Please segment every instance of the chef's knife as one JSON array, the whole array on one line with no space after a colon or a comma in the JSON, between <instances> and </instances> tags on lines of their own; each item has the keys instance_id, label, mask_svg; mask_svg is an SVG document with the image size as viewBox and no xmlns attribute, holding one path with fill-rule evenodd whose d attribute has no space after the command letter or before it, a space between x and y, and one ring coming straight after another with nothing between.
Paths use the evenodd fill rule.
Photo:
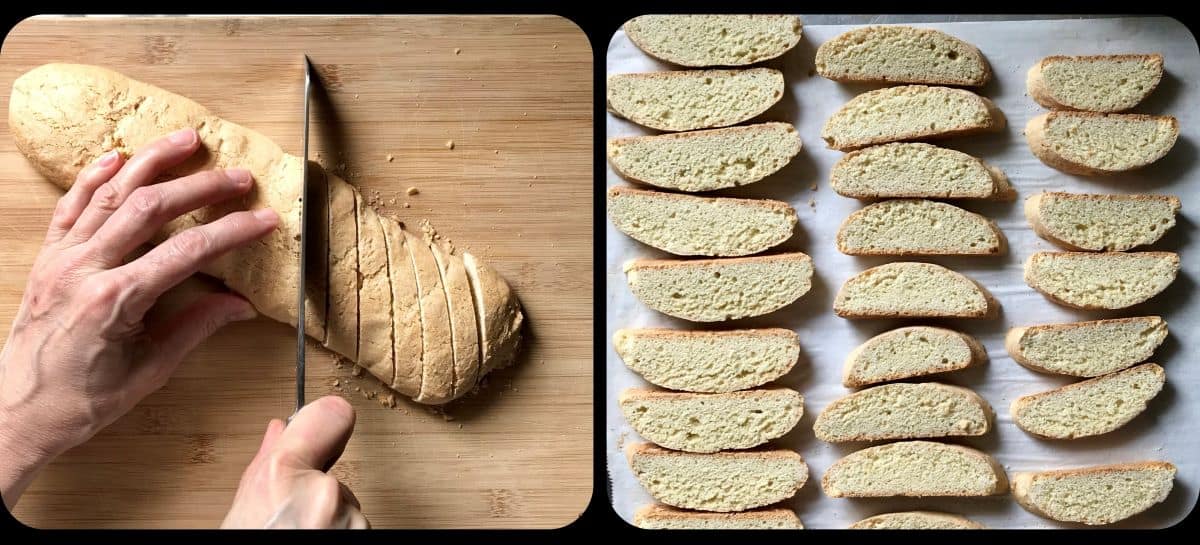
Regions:
<instances>
[{"instance_id":1,"label":"chef's knife","mask_svg":"<svg viewBox=\"0 0 1200 545\"><path fill-rule=\"evenodd\" d=\"M312 66L307 55L303 55L305 74L304 82L303 129L303 155L301 189L300 254L298 286L296 379L296 413L305 405L305 398L306 328L305 324L306 304L306 266L307 260L306 249L308 241L307 232L309 204L308 192L309 162L309 108L312 80Z\"/></svg>"}]
</instances>

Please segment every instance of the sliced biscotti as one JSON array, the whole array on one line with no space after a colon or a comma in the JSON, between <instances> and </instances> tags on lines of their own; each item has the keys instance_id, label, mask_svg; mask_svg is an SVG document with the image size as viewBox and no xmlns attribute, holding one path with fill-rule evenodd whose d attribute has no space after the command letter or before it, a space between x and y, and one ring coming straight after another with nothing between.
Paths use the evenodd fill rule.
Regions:
<instances>
[{"instance_id":1,"label":"sliced biscotti","mask_svg":"<svg viewBox=\"0 0 1200 545\"><path fill-rule=\"evenodd\" d=\"M857 451L838 460L827 470L822 479L822 487L828 497L881 497L986 496L1006 493L1008 485L1004 471L992 457L980 451L962 446L926 441L906 441L876 446Z\"/></svg>"},{"instance_id":2,"label":"sliced biscotti","mask_svg":"<svg viewBox=\"0 0 1200 545\"><path fill-rule=\"evenodd\" d=\"M1099 253L1079 252L1039 252L1030 256L1024 267L1024 278L1027 284L1057 303L1084 309L1121 309L1148 300L1162 291L1176 278L1180 265L1179 256L1171 252L1138 252L1134 253L1112 252Z\"/></svg>"},{"instance_id":3,"label":"sliced biscotti","mask_svg":"<svg viewBox=\"0 0 1200 545\"><path fill-rule=\"evenodd\" d=\"M419 296L415 272L407 240L400 225L396 222L386 218L381 218L388 256L388 272L392 293L393 351L394 367L391 388L407 396L415 398L420 394L422 370L422 338Z\"/></svg>"},{"instance_id":4,"label":"sliced biscotti","mask_svg":"<svg viewBox=\"0 0 1200 545\"><path fill-rule=\"evenodd\" d=\"M1094 377L1118 371L1148 359L1168 335L1167 323L1159 315L1011 328L1005 338L1005 348L1017 363L1035 371L1082 377Z\"/></svg>"},{"instance_id":5,"label":"sliced biscotti","mask_svg":"<svg viewBox=\"0 0 1200 545\"><path fill-rule=\"evenodd\" d=\"M1007 249L1005 237L995 223L983 216L945 203L921 199L893 199L870 204L853 213L842 223L836 236L837 250L848 255L884 255L907 256L930 255L1002 255Z\"/></svg>"},{"instance_id":6,"label":"sliced biscotti","mask_svg":"<svg viewBox=\"0 0 1200 545\"><path fill-rule=\"evenodd\" d=\"M678 133L609 139L607 143L607 154L610 163L617 172L631 180L664 188L690 192L709 191L753 183L783 168L799 153L802 145L798 132L790 123L769 122L760 124Z\"/></svg>"},{"instance_id":7,"label":"sliced biscotti","mask_svg":"<svg viewBox=\"0 0 1200 545\"><path fill-rule=\"evenodd\" d=\"M798 16L782 15L731 15L698 14L694 15L643 15L630 20L622 27L632 42L649 55L668 62L687 67L727 66L748 65L777 57L794 47L799 41L802 31L802 22Z\"/></svg>"},{"instance_id":8,"label":"sliced biscotti","mask_svg":"<svg viewBox=\"0 0 1200 545\"><path fill-rule=\"evenodd\" d=\"M830 148L845 151L883 143L911 140L923 140L999 130L1005 126L1005 118L991 101L967 90L935 86L907 85L879 89L861 94L853 98L827 120L820 134Z\"/></svg>"},{"instance_id":9,"label":"sliced biscotti","mask_svg":"<svg viewBox=\"0 0 1200 545\"><path fill-rule=\"evenodd\" d=\"M1161 54L1100 55L1086 56L1065 56L1057 55L1044 58L1032 67L1027 74L1027 93L1039 104L1048 109L1061 110L1078 110L1098 112L1120 112L1134 107L1152 92L1160 82L1163 74L1163 58Z\"/></svg>"},{"instance_id":10,"label":"sliced biscotti","mask_svg":"<svg viewBox=\"0 0 1200 545\"><path fill-rule=\"evenodd\" d=\"M896 142L863 148L846 154L832 167L830 178L831 186L839 195L861 199L890 198L961 198L1007 200L1015 199L1015 192L1001 171L965 153L920 142Z\"/></svg>"},{"instance_id":11,"label":"sliced biscotti","mask_svg":"<svg viewBox=\"0 0 1200 545\"><path fill-rule=\"evenodd\" d=\"M1046 165L1066 173L1099 176L1134 170L1151 164L1166 155L1174 145L1179 135L1179 126L1176 117L1135 114L1105 114L1089 112L1053 111L1032 118L1025 127L1026 140L1033 154Z\"/></svg>"},{"instance_id":12,"label":"sliced biscotti","mask_svg":"<svg viewBox=\"0 0 1200 545\"><path fill-rule=\"evenodd\" d=\"M1075 383L1054 390L1021 397L1013 401L1010 411L1014 421L1024 431L1042 437L1056 439L1074 439L1108 433L1123 426L1146 409L1147 403L1160 392L1165 382L1165 372L1155 363L1145 363L1125 370Z\"/></svg>"},{"instance_id":13,"label":"sliced biscotti","mask_svg":"<svg viewBox=\"0 0 1200 545\"><path fill-rule=\"evenodd\" d=\"M1011 492L1018 503L1032 513L1054 520L1095 525L1111 524L1136 515L1165 500L1172 488L1177 470L1172 463L1160 461L1137 462L1048 471L1014 473Z\"/></svg>"},{"instance_id":14,"label":"sliced biscotti","mask_svg":"<svg viewBox=\"0 0 1200 545\"><path fill-rule=\"evenodd\" d=\"M847 318L941 317L982 318L991 315L996 302L980 285L966 276L936 264L913 262L894 262L870 268L848 279L839 290L834 303L834 311L839 316Z\"/></svg>"},{"instance_id":15,"label":"sliced biscotti","mask_svg":"<svg viewBox=\"0 0 1200 545\"><path fill-rule=\"evenodd\" d=\"M415 401L430 404L438 404L450 401L453 397L455 365L448 302L438 266L430 247L420 236L405 230L406 242L416 275L421 318L423 355L421 390Z\"/></svg>"},{"instance_id":16,"label":"sliced biscotti","mask_svg":"<svg viewBox=\"0 0 1200 545\"><path fill-rule=\"evenodd\" d=\"M772 504L792 497L805 483L808 477L808 467L800 455L794 451L783 449L771 449L700 454L667 450L647 443L628 446L627 453L634 474L645 489L659 502L676 507L716 512L740 511Z\"/></svg>"},{"instance_id":17,"label":"sliced biscotti","mask_svg":"<svg viewBox=\"0 0 1200 545\"><path fill-rule=\"evenodd\" d=\"M810 289L813 270L811 258L806 254L795 252L763 256L723 259L685 260L658 260L640 259L627 262L624 269L632 293L647 306L674 317L700 322L712 322L763 315L781 308L795 301Z\"/></svg>"},{"instance_id":18,"label":"sliced biscotti","mask_svg":"<svg viewBox=\"0 0 1200 545\"><path fill-rule=\"evenodd\" d=\"M392 293L388 269L388 259L385 236L380 217L362 198L356 199L359 266L359 315L358 364L389 384L394 377Z\"/></svg>"},{"instance_id":19,"label":"sliced biscotti","mask_svg":"<svg viewBox=\"0 0 1200 545\"><path fill-rule=\"evenodd\" d=\"M981 344L969 335L948 329L925 326L910 326L884 332L866 341L849 354L844 364L843 383L847 388L856 388L869 385L959 370L987 360L987 353Z\"/></svg>"},{"instance_id":20,"label":"sliced biscotti","mask_svg":"<svg viewBox=\"0 0 1200 545\"><path fill-rule=\"evenodd\" d=\"M842 397L827 405L817 417L813 429L816 437L823 441L835 443L846 442L984 435L990 430L993 413L989 403L969 389L938 383L897 383L871 387Z\"/></svg>"},{"instance_id":21,"label":"sliced biscotti","mask_svg":"<svg viewBox=\"0 0 1200 545\"><path fill-rule=\"evenodd\" d=\"M663 505L652 504L643 507L636 512L633 525L645 529L709 529L713 530L736 529L804 529L801 521L792 509L780 508L763 508L740 512L724 513L702 512L679 509Z\"/></svg>"},{"instance_id":22,"label":"sliced biscotti","mask_svg":"<svg viewBox=\"0 0 1200 545\"><path fill-rule=\"evenodd\" d=\"M664 329L621 329L614 334L613 343L616 351L628 367L653 384L675 390L712 393L729 392L757 387L779 378L791 370L798 360L800 348L795 331L779 328L763 329L718 331L687 331Z\"/></svg>"},{"instance_id":23,"label":"sliced biscotti","mask_svg":"<svg viewBox=\"0 0 1200 545\"><path fill-rule=\"evenodd\" d=\"M328 183L329 196L328 210L329 217L328 256L329 284L327 299L328 326L324 346L355 361L358 355L359 311L358 288L359 276L357 219L357 202L359 195L352 185L344 183Z\"/></svg>"},{"instance_id":24,"label":"sliced biscotti","mask_svg":"<svg viewBox=\"0 0 1200 545\"><path fill-rule=\"evenodd\" d=\"M518 300L510 287L494 269L465 251L462 256L465 269L472 289L473 301L476 308L476 319L479 330L481 349L481 376L493 370L503 368L513 363L522 338L521 332L523 317Z\"/></svg>"},{"instance_id":25,"label":"sliced biscotti","mask_svg":"<svg viewBox=\"0 0 1200 545\"><path fill-rule=\"evenodd\" d=\"M728 126L745 121L762 113L781 99L784 89L784 80L781 72L773 69L757 68L742 70L710 70L617 74L608 77L607 98L610 111L635 123L654 129L666 131L681 131Z\"/></svg>"},{"instance_id":26,"label":"sliced biscotti","mask_svg":"<svg viewBox=\"0 0 1200 545\"><path fill-rule=\"evenodd\" d=\"M638 241L673 254L689 256L742 256L758 253L775 246L790 238L797 221L796 211L784 201L696 196L645 190L616 186L607 191L607 208L610 219L618 229Z\"/></svg>"},{"instance_id":27,"label":"sliced biscotti","mask_svg":"<svg viewBox=\"0 0 1200 545\"><path fill-rule=\"evenodd\" d=\"M706 453L730 449L745 449L755 447L787 434L798 423L803 413L803 397L795 390L779 387L763 389L711 394L676 392L639 388L628 388L619 395L618 403L626 419L639 435L662 447L689 452Z\"/></svg>"},{"instance_id":28,"label":"sliced biscotti","mask_svg":"<svg viewBox=\"0 0 1200 545\"><path fill-rule=\"evenodd\" d=\"M439 242L429 240L429 245L438 267L447 300L450 323L452 348L454 355L454 375L453 396L456 398L474 389L480 375L480 344L472 292L462 259L453 255Z\"/></svg>"},{"instance_id":29,"label":"sliced biscotti","mask_svg":"<svg viewBox=\"0 0 1200 545\"><path fill-rule=\"evenodd\" d=\"M978 49L969 43L937 30L898 25L894 26L871 26L848 31L822 44L817 50L815 64L818 75L835 81L844 82L911 83L943 85L984 86L991 78L990 66Z\"/></svg>"},{"instance_id":30,"label":"sliced biscotti","mask_svg":"<svg viewBox=\"0 0 1200 545\"><path fill-rule=\"evenodd\" d=\"M1176 223L1176 216L1181 206L1180 200L1174 196L1156 195L1078 194L1059 192L1044 192L1032 196L1025 201L1024 214L1034 230L1040 237L1072 250L1121 251L1156 242Z\"/></svg>"},{"instance_id":31,"label":"sliced biscotti","mask_svg":"<svg viewBox=\"0 0 1200 545\"><path fill-rule=\"evenodd\" d=\"M878 529L882 530L903 529L928 530L973 529L985 529L983 525L958 515L927 511L911 511L907 512L886 513L870 517L857 522L848 527L852 529Z\"/></svg>"}]
</instances>

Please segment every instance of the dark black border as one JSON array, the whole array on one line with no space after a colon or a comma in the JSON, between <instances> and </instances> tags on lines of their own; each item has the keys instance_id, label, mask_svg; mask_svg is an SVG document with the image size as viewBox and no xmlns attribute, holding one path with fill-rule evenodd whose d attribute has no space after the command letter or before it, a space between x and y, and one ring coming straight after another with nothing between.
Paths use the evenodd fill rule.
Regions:
<instances>
[{"instance_id":1,"label":"dark black border","mask_svg":"<svg viewBox=\"0 0 1200 545\"><path fill-rule=\"evenodd\" d=\"M226 2L209 0L204 3L137 3L75 5L70 7L11 2L6 6L5 35L25 18L36 13L105 13L119 7L124 14L307 14L312 13L387 14L398 13L555 14L568 18L583 30L591 42L594 64L594 167L593 230L596 242L593 249L594 309L594 415L605 414L605 339L604 259L605 215L603 195L606 159L601 144L605 140L603 91L606 49L614 31L626 20L642 13L701 12L716 13L811 13L822 9L839 8L829 13L1051 13L1064 15L1093 12L1123 12L1140 9L1145 13L1169 15L1181 21L1196 35L1198 18L1182 10L1182 2L1160 5L1072 1L1055 3L1052 9L1043 3L1019 2L965 4L960 2L899 3L863 1L839 4L794 2L718 2L707 0L685 2L647 1L625 3L606 1L597 2L493 1L465 0L419 3L344 0L336 3ZM636 538L666 542L728 542L732 536L725 532L651 532L634 529L614 514L609 503L604 418L594 420L593 496L581 518L559 530L382 530L406 533L401 539L448 539L453 542L477 537L551 543ZM74 542L96 539L159 543L165 538L188 541L212 540L213 535L202 530L105 530L35 530L21 524L5 510L0 510L0 543ZM1200 517L1195 509L1179 524L1166 530L1066 530L1023 531L1020 536L1040 540L1054 536L1098 542L1115 542L1144 537L1173 541L1182 539L1200 529ZM897 538L893 532L844 533L815 530L798 535L790 532L766 532L736 533L736 541L761 540L795 542L871 541ZM357 542L380 539L380 535L324 532L294 532L270 537L301 543ZM910 532L901 535L923 543L962 541L961 533ZM987 543L1015 537L998 530L971 532L971 540ZM239 531L222 533L222 539L247 540L263 534Z\"/></svg>"}]
</instances>

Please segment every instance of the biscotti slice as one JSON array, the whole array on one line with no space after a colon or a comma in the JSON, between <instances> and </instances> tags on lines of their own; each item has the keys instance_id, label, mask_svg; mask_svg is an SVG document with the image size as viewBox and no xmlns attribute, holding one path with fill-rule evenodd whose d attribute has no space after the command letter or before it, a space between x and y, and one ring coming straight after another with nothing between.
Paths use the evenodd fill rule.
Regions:
<instances>
[{"instance_id":1,"label":"biscotti slice","mask_svg":"<svg viewBox=\"0 0 1200 545\"><path fill-rule=\"evenodd\" d=\"M921 199L892 199L868 205L850 215L841 225L836 237L838 251L848 255L884 255L907 256L930 255L1002 255L1006 250L1006 241L1000 229L987 217L944 203Z\"/></svg>"},{"instance_id":2,"label":"biscotti slice","mask_svg":"<svg viewBox=\"0 0 1200 545\"><path fill-rule=\"evenodd\" d=\"M706 454L688 453L668 450L646 443L630 445L626 452L634 474L645 489L659 502L676 507L715 512L741 511L772 504L792 497L805 483L808 477L808 467L800 455L794 451L782 449L724 452Z\"/></svg>"},{"instance_id":3,"label":"biscotti slice","mask_svg":"<svg viewBox=\"0 0 1200 545\"><path fill-rule=\"evenodd\" d=\"M978 159L962 152L919 142L897 142L864 148L844 155L832 168L830 178L832 189L842 196L861 199L890 198L960 198L1010 200L1016 195L1002 173Z\"/></svg>"},{"instance_id":4,"label":"biscotti slice","mask_svg":"<svg viewBox=\"0 0 1200 545\"><path fill-rule=\"evenodd\" d=\"M1180 200L1175 196L1156 195L1078 194L1059 192L1044 192L1032 196L1025 201L1024 214L1034 230L1040 237L1072 250L1121 251L1156 242L1176 223L1175 217L1181 206Z\"/></svg>"},{"instance_id":5,"label":"biscotti slice","mask_svg":"<svg viewBox=\"0 0 1200 545\"><path fill-rule=\"evenodd\" d=\"M1005 347L1016 362L1035 371L1082 377L1094 377L1122 370L1148 359L1169 334L1166 322L1159 315L1011 328L1006 336Z\"/></svg>"},{"instance_id":6,"label":"biscotti slice","mask_svg":"<svg viewBox=\"0 0 1200 545\"><path fill-rule=\"evenodd\" d=\"M1037 436L1055 439L1075 439L1108 433L1123 426L1147 408L1147 403L1160 392L1165 382L1165 372L1155 363L1145 363L1125 370L1075 383L1053 390L1018 398L1011 404L1011 415L1018 427Z\"/></svg>"},{"instance_id":7,"label":"biscotti slice","mask_svg":"<svg viewBox=\"0 0 1200 545\"><path fill-rule=\"evenodd\" d=\"M741 70L707 70L617 74L608 77L607 97L609 110L615 114L643 126L664 131L682 131L729 126L748 120L764 112L783 97L784 81L781 71L765 68Z\"/></svg>"},{"instance_id":8,"label":"biscotti slice","mask_svg":"<svg viewBox=\"0 0 1200 545\"><path fill-rule=\"evenodd\" d=\"M1046 108L1056 110L1080 110L1098 112L1120 112L1134 107L1150 94L1158 85L1163 75L1163 58L1161 54L1141 54L1077 56L1065 56L1057 55L1044 58L1032 67L1027 74L1027 92L1037 103Z\"/></svg>"},{"instance_id":9,"label":"biscotti slice","mask_svg":"<svg viewBox=\"0 0 1200 545\"><path fill-rule=\"evenodd\" d=\"M1141 252L1133 253L1113 252L1099 253L1077 252L1039 252L1030 256L1024 267L1024 278L1027 284L1058 303L1077 308L1090 309L1121 309L1146 301L1161 292L1175 279L1180 265L1179 256L1171 252Z\"/></svg>"},{"instance_id":10,"label":"biscotti slice","mask_svg":"<svg viewBox=\"0 0 1200 545\"><path fill-rule=\"evenodd\" d=\"M678 133L609 139L606 153L613 168L622 175L635 181L664 188L690 192L708 191L750 184L780 170L798 154L802 146L798 131L789 123L769 122L760 124Z\"/></svg>"},{"instance_id":11,"label":"biscotti slice","mask_svg":"<svg viewBox=\"0 0 1200 545\"><path fill-rule=\"evenodd\" d=\"M978 284L964 275L935 264L915 262L894 262L870 268L848 279L839 290L834 303L834 311L838 316L849 318L944 317L981 318L989 316L995 303L991 296Z\"/></svg>"},{"instance_id":12,"label":"biscotti slice","mask_svg":"<svg viewBox=\"0 0 1200 545\"><path fill-rule=\"evenodd\" d=\"M415 271L406 238L400 224L389 219L381 218L388 256L388 271L392 293L392 312L394 369L391 388L407 396L414 398L420 394L422 370L422 336L419 296Z\"/></svg>"},{"instance_id":13,"label":"biscotti slice","mask_svg":"<svg viewBox=\"0 0 1200 545\"><path fill-rule=\"evenodd\" d=\"M1176 117L1135 114L1105 114L1089 112L1054 111L1031 118L1025 128L1026 140L1033 154L1046 165L1066 173L1099 176L1134 170L1151 164L1166 155L1174 145L1179 135L1179 125Z\"/></svg>"},{"instance_id":14,"label":"biscotti slice","mask_svg":"<svg viewBox=\"0 0 1200 545\"><path fill-rule=\"evenodd\" d=\"M991 429L992 409L984 399L969 389L938 383L897 383L871 387L836 399L824 408L816 419L813 429L816 438L830 443L984 435Z\"/></svg>"},{"instance_id":15,"label":"biscotti slice","mask_svg":"<svg viewBox=\"0 0 1200 545\"><path fill-rule=\"evenodd\" d=\"M926 441L905 441L867 448L847 455L831 465L822 478L822 487L828 497L924 497L947 496L959 497L996 495L1006 493L1008 486L1004 471L992 457L980 451L962 446Z\"/></svg>"},{"instance_id":16,"label":"biscotti slice","mask_svg":"<svg viewBox=\"0 0 1200 545\"><path fill-rule=\"evenodd\" d=\"M762 315L779 309L795 301L810 289L813 270L811 258L806 254L796 252L762 256L724 259L688 260L630 260L624 268L630 288L634 295L649 307L674 317L700 322L714 322Z\"/></svg>"},{"instance_id":17,"label":"biscotti slice","mask_svg":"<svg viewBox=\"0 0 1200 545\"><path fill-rule=\"evenodd\" d=\"M619 230L639 241L672 254L690 256L742 256L757 253L778 245L791 237L797 220L795 210L785 202L772 200L704 197L620 187L613 187L607 191L607 208L610 219Z\"/></svg>"},{"instance_id":18,"label":"biscotti slice","mask_svg":"<svg viewBox=\"0 0 1200 545\"><path fill-rule=\"evenodd\" d=\"M619 395L618 404L630 425L639 435L664 448L689 452L707 453L730 449L749 449L785 435L798 423L803 413L803 398L797 391L786 388L774 388L710 394L674 392L640 388L628 388Z\"/></svg>"},{"instance_id":19,"label":"biscotti slice","mask_svg":"<svg viewBox=\"0 0 1200 545\"><path fill-rule=\"evenodd\" d=\"M1177 470L1173 464L1160 460L1036 472L1014 472L1012 487L1013 496L1022 507L1037 515L1054 520L1095 525L1111 524L1134 516L1165 500L1172 489Z\"/></svg>"},{"instance_id":20,"label":"biscotti slice","mask_svg":"<svg viewBox=\"0 0 1200 545\"><path fill-rule=\"evenodd\" d=\"M419 298L422 328L423 359L421 389L416 401L429 404L443 404L453 399L455 364L448 304L437 263L429 246L420 236L405 230L406 242L416 275Z\"/></svg>"},{"instance_id":21,"label":"biscotti slice","mask_svg":"<svg viewBox=\"0 0 1200 545\"><path fill-rule=\"evenodd\" d=\"M872 26L848 31L822 44L817 50L815 62L817 73L823 77L840 82L917 83L944 85L983 86L991 79L990 66L978 49L969 43L937 30L902 26Z\"/></svg>"},{"instance_id":22,"label":"biscotti slice","mask_svg":"<svg viewBox=\"0 0 1200 545\"><path fill-rule=\"evenodd\" d=\"M628 367L655 385L680 391L715 393L736 391L760 386L783 376L792 369L799 357L799 339L794 331L780 328L716 331L685 331L665 329L621 329L614 334L613 342L616 351Z\"/></svg>"},{"instance_id":23,"label":"biscotti slice","mask_svg":"<svg viewBox=\"0 0 1200 545\"><path fill-rule=\"evenodd\" d=\"M653 57L682 66L692 67L748 65L777 57L794 47L801 37L802 25L800 17L787 15L699 15L644 15L629 20L623 27L630 40L642 50Z\"/></svg>"},{"instance_id":24,"label":"biscotti slice","mask_svg":"<svg viewBox=\"0 0 1200 545\"><path fill-rule=\"evenodd\" d=\"M454 256L440 242L430 241L429 245L438 266L447 301L450 320L451 338L455 364L453 394L456 398L474 389L480 374L480 350L479 337L472 298L471 288L461 258Z\"/></svg>"},{"instance_id":25,"label":"biscotti slice","mask_svg":"<svg viewBox=\"0 0 1200 545\"><path fill-rule=\"evenodd\" d=\"M358 361L359 306L358 293L359 272L357 220L357 204L358 194L354 187L345 183L329 183L329 241L328 252L329 286L327 296L327 308L328 326L324 346L333 351L346 356L352 361Z\"/></svg>"},{"instance_id":26,"label":"biscotti slice","mask_svg":"<svg viewBox=\"0 0 1200 545\"><path fill-rule=\"evenodd\" d=\"M519 302L509 286L494 269L468 252L464 252L462 256L467 275L471 286L481 347L481 376L493 370L506 367L513 363L522 337L521 332L523 317Z\"/></svg>"},{"instance_id":27,"label":"biscotti slice","mask_svg":"<svg viewBox=\"0 0 1200 545\"><path fill-rule=\"evenodd\" d=\"M394 374L392 298L385 234L378 214L359 197L357 201L358 248L359 260L359 317L358 364L388 384L393 380Z\"/></svg>"},{"instance_id":28,"label":"biscotti slice","mask_svg":"<svg viewBox=\"0 0 1200 545\"><path fill-rule=\"evenodd\" d=\"M848 151L872 145L898 141L932 139L999 130L1006 126L1003 114L987 99L966 90L938 86L909 85L884 88L863 93L853 98L827 120L820 134L830 149Z\"/></svg>"},{"instance_id":29,"label":"biscotti slice","mask_svg":"<svg viewBox=\"0 0 1200 545\"><path fill-rule=\"evenodd\" d=\"M765 530L776 529L803 529L803 525L793 510L784 508L762 508L741 512L721 513L690 511L657 504L652 504L639 509L634 518L634 526L645 529L678 529L685 530L706 529L715 530L738 529L761 529Z\"/></svg>"},{"instance_id":30,"label":"biscotti slice","mask_svg":"<svg viewBox=\"0 0 1200 545\"><path fill-rule=\"evenodd\" d=\"M987 355L982 345L970 335L947 329L927 326L910 326L884 332L868 340L851 352L844 363L843 384L850 389L869 385L959 370L986 360Z\"/></svg>"},{"instance_id":31,"label":"biscotti slice","mask_svg":"<svg viewBox=\"0 0 1200 545\"><path fill-rule=\"evenodd\" d=\"M876 529L881 530L906 529L923 530L984 529L985 526L961 516L952 514L927 511L912 511L906 512L886 513L870 517L852 524L848 529Z\"/></svg>"}]
</instances>

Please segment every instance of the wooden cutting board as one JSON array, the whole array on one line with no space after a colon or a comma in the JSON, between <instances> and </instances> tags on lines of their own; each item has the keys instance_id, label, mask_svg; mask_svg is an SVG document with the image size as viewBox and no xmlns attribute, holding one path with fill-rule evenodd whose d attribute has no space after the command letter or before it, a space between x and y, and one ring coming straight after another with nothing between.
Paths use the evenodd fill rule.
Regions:
<instances>
[{"instance_id":1,"label":"wooden cutting board","mask_svg":"<svg viewBox=\"0 0 1200 545\"><path fill-rule=\"evenodd\" d=\"M333 114L313 127L316 158L357 186L385 214L413 224L425 218L456 245L484 258L515 286L529 323L526 348L515 367L492 374L481 392L438 413L401 397L391 409L379 399L389 391L367 373L357 377L352 365L338 367L330 352L309 343L307 398L331 394L349 398L359 413L354 437L333 472L354 490L374 527L558 527L572 522L588 504L592 490L592 59L587 37L570 21L555 17L449 17L133 18L38 17L22 21L6 38L0 58L0 106L6 113L12 81L23 72L46 62L96 63L194 99L218 115L268 135L291 154L301 154L302 52L310 55L327 87ZM242 470L255 452L269 419L285 417L293 411L294 329L261 319L227 327L190 356L168 385L98 436L55 461L26 492L13 514L33 527L215 527L227 512ZM16 149L6 123L0 126L0 327L8 330L59 192L39 176Z\"/></svg>"}]
</instances>

